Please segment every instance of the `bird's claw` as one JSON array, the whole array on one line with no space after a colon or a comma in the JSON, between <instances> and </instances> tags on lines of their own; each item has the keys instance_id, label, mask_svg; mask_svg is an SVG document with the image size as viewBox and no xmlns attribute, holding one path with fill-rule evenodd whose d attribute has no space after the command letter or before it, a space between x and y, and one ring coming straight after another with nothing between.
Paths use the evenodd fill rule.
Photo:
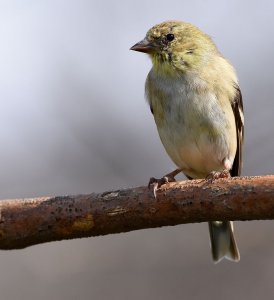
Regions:
<instances>
[{"instance_id":1,"label":"bird's claw","mask_svg":"<svg viewBox=\"0 0 274 300\"><path fill-rule=\"evenodd\" d=\"M150 179L148 185L149 190L152 190L155 200L157 197L157 192L160 188L163 185L171 182L175 182L177 180L173 177L175 176L167 175L159 179L152 177Z\"/></svg>"},{"instance_id":2,"label":"bird's claw","mask_svg":"<svg viewBox=\"0 0 274 300\"><path fill-rule=\"evenodd\" d=\"M226 169L222 171L213 171L208 174L206 178L207 179L212 181L210 182L212 182L217 179L223 178L227 178L231 177L230 174L229 170L226 170Z\"/></svg>"}]
</instances>

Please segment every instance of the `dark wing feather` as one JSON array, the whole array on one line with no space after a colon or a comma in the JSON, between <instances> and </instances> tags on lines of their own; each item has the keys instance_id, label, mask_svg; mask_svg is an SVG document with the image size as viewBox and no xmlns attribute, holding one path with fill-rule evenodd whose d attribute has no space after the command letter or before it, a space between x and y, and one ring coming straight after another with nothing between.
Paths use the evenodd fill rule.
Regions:
<instances>
[{"instance_id":1,"label":"dark wing feather","mask_svg":"<svg viewBox=\"0 0 274 300\"><path fill-rule=\"evenodd\" d=\"M237 149L236 154L232 168L230 172L232 177L241 175L242 163L243 142L244 138L244 127L243 110L243 106L242 97L240 89L238 85L235 85L236 93L234 100L232 104L232 108L234 113L236 126L237 136Z\"/></svg>"}]
</instances>

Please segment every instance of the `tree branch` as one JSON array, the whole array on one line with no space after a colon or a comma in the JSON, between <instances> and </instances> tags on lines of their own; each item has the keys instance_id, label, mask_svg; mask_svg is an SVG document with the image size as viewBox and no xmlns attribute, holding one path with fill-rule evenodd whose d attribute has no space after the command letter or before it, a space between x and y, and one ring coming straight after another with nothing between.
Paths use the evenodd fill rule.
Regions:
<instances>
[{"instance_id":1,"label":"tree branch","mask_svg":"<svg viewBox=\"0 0 274 300\"><path fill-rule=\"evenodd\" d=\"M58 240L103 235L130 231L140 229L187 223L202 222L216 220L259 220L274 219L274 175L259 177L243 177L214 180L203 180L183 181L164 185L158 193L155 200L152 194L146 187L140 187L106 192L99 194L53 197L43 197L27 199L0 200L0 249L17 249L40 243Z\"/></svg>"}]
</instances>

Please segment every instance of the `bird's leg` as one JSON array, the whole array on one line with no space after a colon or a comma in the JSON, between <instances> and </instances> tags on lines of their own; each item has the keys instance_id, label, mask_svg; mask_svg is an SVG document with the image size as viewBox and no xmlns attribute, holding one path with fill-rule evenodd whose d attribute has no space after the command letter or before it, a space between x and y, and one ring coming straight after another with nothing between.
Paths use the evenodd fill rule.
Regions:
<instances>
[{"instance_id":1,"label":"bird's leg","mask_svg":"<svg viewBox=\"0 0 274 300\"><path fill-rule=\"evenodd\" d=\"M209 180L213 181L217 179L223 178L227 178L231 177L229 170L232 168L232 164L230 160L226 158L224 158L222 162L224 167L225 168L221 171L214 171L210 172L206 179L211 179Z\"/></svg>"},{"instance_id":2,"label":"bird's leg","mask_svg":"<svg viewBox=\"0 0 274 300\"><path fill-rule=\"evenodd\" d=\"M223 178L227 178L231 177L229 171L230 170L225 169L221 171L213 171L208 174L206 178L207 179L211 180L212 181L216 180L217 179Z\"/></svg>"},{"instance_id":3,"label":"bird's leg","mask_svg":"<svg viewBox=\"0 0 274 300\"><path fill-rule=\"evenodd\" d=\"M157 194L157 190L163 185L170 182L174 182L176 181L175 176L181 172L180 168L175 170L167 174L161 178L159 179L157 179L153 177L151 177L148 184L148 188L153 191L153 193L156 200Z\"/></svg>"}]
</instances>

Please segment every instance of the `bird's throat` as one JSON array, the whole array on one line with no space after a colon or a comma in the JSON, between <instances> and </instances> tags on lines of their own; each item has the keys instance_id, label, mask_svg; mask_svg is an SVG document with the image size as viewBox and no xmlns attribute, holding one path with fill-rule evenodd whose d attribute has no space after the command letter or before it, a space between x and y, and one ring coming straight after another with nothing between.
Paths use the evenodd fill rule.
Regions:
<instances>
[{"instance_id":1,"label":"bird's throat","mask_svg":"<svg viewBox=\"0 0 274 300\"><path fill-rule=\"evenodd\" d=\"M178 71L177 69L172 62L171 58L170 60L168 56L169 55L162 55L156 54L152 55L151 55L153 66L157 74L158 73L159 75L172 76L176 76L178 75Z\"/></svg>"}]
</instances>

